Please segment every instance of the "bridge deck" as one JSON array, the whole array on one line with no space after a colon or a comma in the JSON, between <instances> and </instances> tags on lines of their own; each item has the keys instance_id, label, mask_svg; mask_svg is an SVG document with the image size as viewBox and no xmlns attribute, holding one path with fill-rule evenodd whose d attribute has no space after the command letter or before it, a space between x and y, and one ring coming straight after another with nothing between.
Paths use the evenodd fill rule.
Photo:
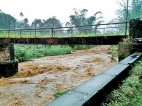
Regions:
<instances>
[{"instance_id":1,"label":"bridge deck","mask_svg":"<svg viewBox=\"0 0 142 106\"><path fill-rule=\"evenodd\" d=\"M93 37L74 37L58 38L54 38L56 37L50 38L0 38L0 42L2 41L6 43L22 44L43 44L58 45L74 44L80 44L80 45L84 44L87 45L85 44L90 45L112 45L117 44L121 41L122 41L123 38L125 38L125 36L119 35L117 36L99 36L95 37L97 36Z\"/></svg>"}]
</instances>

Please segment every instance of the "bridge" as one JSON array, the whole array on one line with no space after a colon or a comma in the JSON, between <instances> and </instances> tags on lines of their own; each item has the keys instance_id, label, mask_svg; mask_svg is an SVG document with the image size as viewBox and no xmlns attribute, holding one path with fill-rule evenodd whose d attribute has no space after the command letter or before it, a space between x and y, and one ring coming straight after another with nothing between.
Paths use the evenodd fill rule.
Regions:
<instances>
[{"instance_id":1,"label":"bridge","mask_svg":"<svg viewBox=\"0 0 142 106\"><path fill-rule=\"evenodd\" d=\"M85 45L114 45L119 43L122 39L126 37L126 33L124 34L126 26L126 22L121 22L123 23L114 23L102 24L96 25L98 24L93 25L79 26L66 27L52 28L44 28L26 29L16 29L0 30L0 42L6 43L21 44L39 44L58 45L72 45L76 44ZM120 28L124 30L124 32L120 34L114 34L116 31L117 33L118 27L120 30ZM108 31L113 28L114 33L108 35Z\"/></svg>"},{"instance_id":2,"label":"bridge","mask_svg":"<svg viewBox=\"0 0 142 106\"><path fill-rule=\"evenodd\" d=\"M104 71L98 75L93 77L80 85L76 87L62 96L46 105L47 106L56 106L60 105L65 106L82 106L99 105L106 96L108 94L115 88L120 84L122 83L121 80L126 78L129 74L129 69L131 69L132 65L136 61L142 57L142 55L140 55L132 54L112 67ZM126 38L126 34L127 30L125 30L125 34L120 35L114 34L107 36L103 36L105 35L105 29L107 28L98 28L94 29L94 36L74 36L76 37L70 36L55 36L55 33L60 30L55 30L59 28L49 28L48 30L51 30L51 36L43 36L42 33L46 33L48 32L44 31L48 29L27 29L7 30L0 30L0 33L7 33L7 36L3 37L4 36L0 36L0 47L2 43L3 44L9 43L16 44L43 44L56 45L77 44L98 45L111 45L118 44L124 38ZM10 71L8 69L10 66L11 72L9 75L13 74L18 71L18 63L16 62L13 66L13 63L8 63L0 64L1 65L0 69L2 70L6 70L7 71L3 73L7 76L6 74ZM102 31L104 35L99 36L98 37L96 33L97 33L96 29L103 29L103 31ZM85 27L83 26L77 26L73 27L65 27L70 29L77 27ZM28 34L26 33L30 33L31 36L26 37L24 34ZM11 36L10 38L10 35L14 33L16 35L15 37ZM128 26L122 26L124 29ZM111 28L119 28L117 27L108 27ZM41 36L37 36L40 32ZM119 23L112 23L115 24L121 24ZM62 31L66 31L67 30L63 30L59 29ZM120 23L124 25L126 23ZM85 32L87 29L84 28ZM22 37L22 33L24 33L23 36ZM15 58L10 58L12 60ZM12 48L11 52L14 49ZM103 24L101 25L105 25L107 24ZM34 33L33 37L32 33ZM13 57L14 53L12 56Z\"/></svg>"}]
</instances>

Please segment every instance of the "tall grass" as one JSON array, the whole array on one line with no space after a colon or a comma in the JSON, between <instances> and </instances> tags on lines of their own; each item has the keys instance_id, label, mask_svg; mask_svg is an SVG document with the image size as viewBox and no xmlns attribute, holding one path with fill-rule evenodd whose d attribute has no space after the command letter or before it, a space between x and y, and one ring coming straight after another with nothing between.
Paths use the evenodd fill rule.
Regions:
<instances>
[{"instance_id":1,"label":"tall grass","mask_svg":"<svg viewBox=\"0 0 142 106\"><path fill-rule=\"evenodd\" d=\"M39 45L15 45L15 56L16 58L19 62L26 61L30 60L34 58L37 58L45 56L53 56L58 55L67 54L71 53L72 49L72 48L67 45L61 46L59 45L55 46Z\"/></svg>"},{"instance_id":2,"label":"tall grass","mask_svg":"<svg viewBox=\"0 0 142 106\"><path fill-rule=\"evenodd\" d=\"M92 45L72 45L72 47L71 47L68 45L50 45L52 46L46 45L14 45L15 51L15 56L16 58L19 62L26 61L30 60L34 58L37 58L45 56L54 56L59 55L68 54L72 53L72 51L84 49L88 49L92 47Z\"/></svg>"}]
</instances>

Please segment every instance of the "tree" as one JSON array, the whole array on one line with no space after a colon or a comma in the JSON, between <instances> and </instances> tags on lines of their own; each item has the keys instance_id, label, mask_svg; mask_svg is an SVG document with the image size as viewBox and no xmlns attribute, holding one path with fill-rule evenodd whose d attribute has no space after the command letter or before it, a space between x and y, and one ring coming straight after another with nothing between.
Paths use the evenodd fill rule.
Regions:
<instances>
[{"instance_id":1,"label":"tree","mask_svg":"<svg viewBox=\"0 0 142 106\"><path fill-rule=\"evenodd\" d=\"M103 20L97 21L98 20L104 17L101 16L102 13L100 11L96 12L92 17L91 15L88 19L86 16L86 13L89 11L86 9L78 10L74 8L73 10L75 14L74 15L70 15L69 18L70 18L70 22L68 22L67 21L66 26L82 26L89 25L98 24L98 25L103 22ZM85 31L86 27L77 27L75 29L76 33L81 33ZM89 30L90 31L91 31L93 27L89 26L91 27L87 27ZM100 14L100 15L98 18L97 15L98 15ZM70 28L69 30L71 30Z\"/></svg>"},{"instance_id":2,"label":"tree","mask_svg":"<svg viewBox=\"0 0 142 106\"><path fill-rule=\"evenodd\" d=\"M20 13L20 17L24 18L23 17L24 15L21 11Z\"/></svg>"},{"instance_id":3,"label":"tree","mask_svg":"<svg viewBox=\"0 0 142 106\"><path fill-rule=\"evenodd\" d=\"M123 0L119 1L121 2L117 2L120 7L117 11L116 9L116 15L119 16L115 19L114 20L118 22L125 22L127 17L128 20L130 20L130 13L131 15L130 10L130 6L128 6L128 18L127 15L127 4L126 0L125 1Z\"/></svg>"},{"instance_id":4,"label":"tree","mask_svg":"<svg viewBox=\"0 0 142 106\"><path fill-rule=\"evenodd\" d=\"M31 27L30 26L28 23L29 20L26 18L24 18L24 19L20 21L18 20L17 19L16 28L21 28L19 29L24 28L26 29Z\"/></svg>"},{"instance_id":5,"label":"tree","mask_svg":"<svg viewBox=\"0 0 142 106\"><path fill-rule=\"evenodd\" d=\"M31 27L34 28L43 28L43 23L41 19L35 19L32 23Z\"/></svg>"},{"instance_id":6,"label":"tree","mask_svg":"<svg viewBox=\"0 0 142 106\"><path fill-rule=\"evenodd\" d=\"M130 14L131 19L142 18L142 0L133 0L131 5Z\"/></svg>"},{"instance_id":7,"label":"tree","mask_svg":"<svg viewBox=\"0 0 142 106\"><path fill-rule=\"evenodd\" d=\"M24 29L30 28L29 24L28 23L29 20L26 18L24 18L23 23L23 28L26 28Z\"/></svg>"},{"instance_id":8,"label":"tree","mask_svg":"<svg viewBox=\"0 0 142 106\"><path fill-rule=\"evenodd\" d=\"M53 32L52 33L56 34L55 33L57 34L55 35L62 33L63 32L61 26L62 28L62 24L59 19L57 19L54 15L53 17L46 19L48 20L43 20L44 25L42 26L45 28L59 28L57 29L52 30ZM49 32L51 32L51 30L51 29L46 30Z\"/></svg>"},{"instance_id":9,"label":"tree","mask_svg":"<svg viewBox=\"0 0 142 106\"><path fill-rule=\"evenodd\" d=\"M128 1L130 2L128 8L129 6L128 11L128 20L138 18L142 18L142 0L134 0L130 1L130 0ZM121 8L116 11L116 15L117 15L119 16L115 19L119 22L125 22L126 19L127 7L126 1L122 0L119 2L118 3L120 7Z\"/></svg>"},{"instance_id":10,"label":"tree","mask_svg":"<svg viewBox=\"0 0 142 106\"><path fill-rule=\"evenodd\" d=\"M44 25L42 26L45 28L53 28L62 27L62 25L59 19L58 19L54 16L46 20L43 20Z\"/></svg>"},{"instance_id":11,"label":"tree","mask_svg":"<svg viewBox=\"0 0 142 106\"><path fill-rule=\"evenodd\" d=\"M126 17L128 21L131 19L142 18L142 0L130 0L132 1L129 0L128 13L128 18L127 15L127 4L126 0L124 0L126 1L122 0L119 2L118 3L120 7L121 8L116 11L116 15L118 16L115 20L114 18L115 22L126 22ZM118 31L120 32L124 31L124 27L121 27L125 25L116 25L118 28L119 26Z\"/></svg>"},{"instance_id":12,"label":"tree","mask_svg":"<svg viewBox=\"0 0 142 106\"><path fill-rule=\"evenodd\" d=\"M1 11L0 12L0 29L15 29L16 25L16 19L10 15L5 13Z\"/></svg>"},{"instance_id":13,"label":"tree","mask_svg":"<svg viewBox=\"0 0 142 106\"><path fill-rule=\"evenodd\" d=\"M21 18L22 16L22 20L18 21L17 22L17 28L30 28L29 24L28 23L28 19L26 18L23 19L24 15L21 11L19 15L20 15Z\"/></svg>"}]
</instances>

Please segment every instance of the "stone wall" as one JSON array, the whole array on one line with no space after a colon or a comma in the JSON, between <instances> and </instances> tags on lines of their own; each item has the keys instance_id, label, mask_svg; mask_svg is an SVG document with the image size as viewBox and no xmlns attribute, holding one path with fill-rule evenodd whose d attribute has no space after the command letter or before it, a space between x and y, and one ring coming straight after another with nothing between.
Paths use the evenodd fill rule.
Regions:
<instances>
[{"instance_id":1,"label":"stone wall","mask_svg":"<svg viewBox=\"0 0 142 106\"><path fill-rule=\"evenodd\" d=\"M9 47L4 47L6 48L2 48L0 51L0 62L9 61L10 59L10 54Z\"/></svg>"}]
</instances>

